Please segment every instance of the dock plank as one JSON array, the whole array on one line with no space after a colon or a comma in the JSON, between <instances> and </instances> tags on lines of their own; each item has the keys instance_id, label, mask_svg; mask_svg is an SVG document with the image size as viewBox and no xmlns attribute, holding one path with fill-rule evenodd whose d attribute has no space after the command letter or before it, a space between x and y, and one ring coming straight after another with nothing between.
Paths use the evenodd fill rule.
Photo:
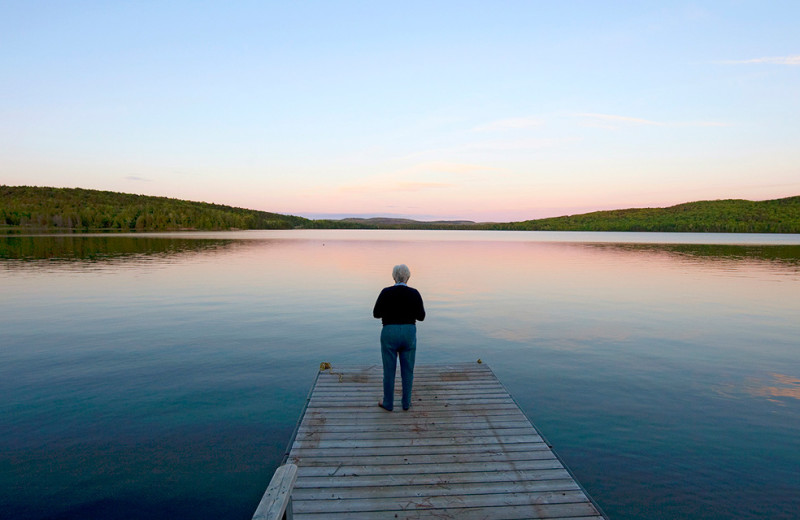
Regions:
<instances>
[{"instance_id":1,"label":"dock plank","mask_svg":"<svg viewBox=\"0 0 800 520\"><path fill-rule=\"evenodd\" d=\"M300 483L296 484L295 489L301 489L307 487L328 487L332 488L359 487L367 485L376 486L404 486L423 485L427 486L449 484L480 483L535 481L570 479L569 473L564 469L542 469L538 470L509 470L458 472L442 472L411 474L402 475L398 474L383 475L373 474L369 479L362 475L356 476L338 476L316 477L308 475Z\"/></svg>"},{"instance_id":2,"label":"dock plank","mask_svg":"<svg viewBox=\"0 0 800 520\"><path fill-rule=\"evenodd\" d=\"M286 459L299 467L292 497L295 519L438 519L442 518L475 519L604 519L604 515L566 469L486 364L476 364L422 365L416 366L411 410L387 412L376 406L382 392L382 370L379 365L334 367L319 373ZM395 391L399 402L399 373Z\"/></svg>"}]
</instances>

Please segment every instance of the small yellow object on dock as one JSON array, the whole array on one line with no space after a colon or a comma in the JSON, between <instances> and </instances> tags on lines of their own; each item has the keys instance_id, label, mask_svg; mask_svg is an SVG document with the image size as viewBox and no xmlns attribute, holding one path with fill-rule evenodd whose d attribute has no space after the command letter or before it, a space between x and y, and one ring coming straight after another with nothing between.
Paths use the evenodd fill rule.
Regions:
<instances>
[{"instance_id":1,"label":"small yellow object on dock","mask_svg":"<svg viewBox=\"0 0 800 520\"><path fill-rule=\"evenodd\" d=\"M403 411L398 407L390 414L376 405L382 394L382 368L378 366L337 366L336 371L320 371L285 462L297 466L297 479L290 499L295 520L491 519L578 518L600 520L606 518L564 466L485 363L467 363L451 365L416 365L411 410ZM398 372L396 392L399 400L400 376Z\"/></svg>"}]
</instances>

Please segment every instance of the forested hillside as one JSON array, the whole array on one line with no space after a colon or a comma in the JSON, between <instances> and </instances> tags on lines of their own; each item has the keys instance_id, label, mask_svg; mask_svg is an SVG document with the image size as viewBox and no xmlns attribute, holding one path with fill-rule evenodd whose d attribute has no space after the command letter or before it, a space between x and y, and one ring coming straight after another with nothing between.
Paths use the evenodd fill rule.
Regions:
<instances>
[{"instance_id":1,"label":"forested hillside","mask_svg":"<svg viewBox=\"0 0 800 520\"><path fill-rule=\"evenodd\" d=\"M509 223L472 223L468 221L445 221L425 222L403 219L376 218L372 219L312 220L299 217L213 204L160 197L71 188L21 187L0 186L0 228L145 231L320 228L335 229L367 228L372 229L474 229L497 230L588 231L615 231L800 233L800 196L765 201L725 200L693 202L665 208L626 209Z\"/></svg>"},{"instance_id":2,"label":"forested hillside","mask_svg":"<svg viewBox=\"0 0 800 520\"><path fill-rule=\"evenodd\" d=\"M727 232L750 233L800 233L800 196L765 201L727 200L692 202L665 208L630 209L607 211L560 217L492 225L486 227L493 229L567 231L649 231L672 232Z\"/></svg>"},{"instance_id":3,"label":"forested hillside","mask_svg":"<svg viewBox=\"0 0 800 520\"><path fill-rule=\"evenodd\" d=\"M253 229L288 229L298 227L307 227L311 221L305 218L206 203L167 198L74 188L22 187L0 186L0 226L16 226L30 228L55 228L89 230L128 230L153 231L190 229L197 230Z\"/></svg>"}]
</instances>

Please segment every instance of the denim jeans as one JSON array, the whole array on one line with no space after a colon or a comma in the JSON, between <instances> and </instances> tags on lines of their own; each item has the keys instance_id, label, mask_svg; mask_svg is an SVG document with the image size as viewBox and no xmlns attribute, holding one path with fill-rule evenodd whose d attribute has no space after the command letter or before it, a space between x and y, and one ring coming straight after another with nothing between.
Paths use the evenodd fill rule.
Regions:
<instances>
[{"instance_id":1,"label":"denim jeans","mask_svg":"<svg viewBox=\"0 0 800 520\"><path fill-rule=\"evenodd\" d=\"M395 377L398 357L400 362L402 385L402 397L401 401L403 409L409 409L411 402L411 397L416 348L416 326L412 324L404 324L400 325L384 325L381 332L381 350L383 366L383 406L388 410L393 410Z\"/></svg>"}]
</instances>

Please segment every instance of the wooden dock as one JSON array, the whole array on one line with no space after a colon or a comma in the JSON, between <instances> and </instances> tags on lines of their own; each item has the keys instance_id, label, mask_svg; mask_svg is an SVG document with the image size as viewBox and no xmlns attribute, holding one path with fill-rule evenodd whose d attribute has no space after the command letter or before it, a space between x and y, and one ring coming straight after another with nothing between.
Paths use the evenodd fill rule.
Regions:
<instances>
[{"instance_id":1,"label":"wooden dock","mask_svg":"<svg viewBox=\"0 0 800 520\"><path fill-rule=\"evenodd\" d=\"M397 374L396 409L389 413L376 406L382 394L382 370L380 366L336 366L320 372L288 453L287 463L297 464L297 476L291 495L294 519L394 520L399 519L604 519L604 515L566 469L486 364L416 365L412 406L408 412L399 408L399 369Z\"/></svg>"}]
</instances>

